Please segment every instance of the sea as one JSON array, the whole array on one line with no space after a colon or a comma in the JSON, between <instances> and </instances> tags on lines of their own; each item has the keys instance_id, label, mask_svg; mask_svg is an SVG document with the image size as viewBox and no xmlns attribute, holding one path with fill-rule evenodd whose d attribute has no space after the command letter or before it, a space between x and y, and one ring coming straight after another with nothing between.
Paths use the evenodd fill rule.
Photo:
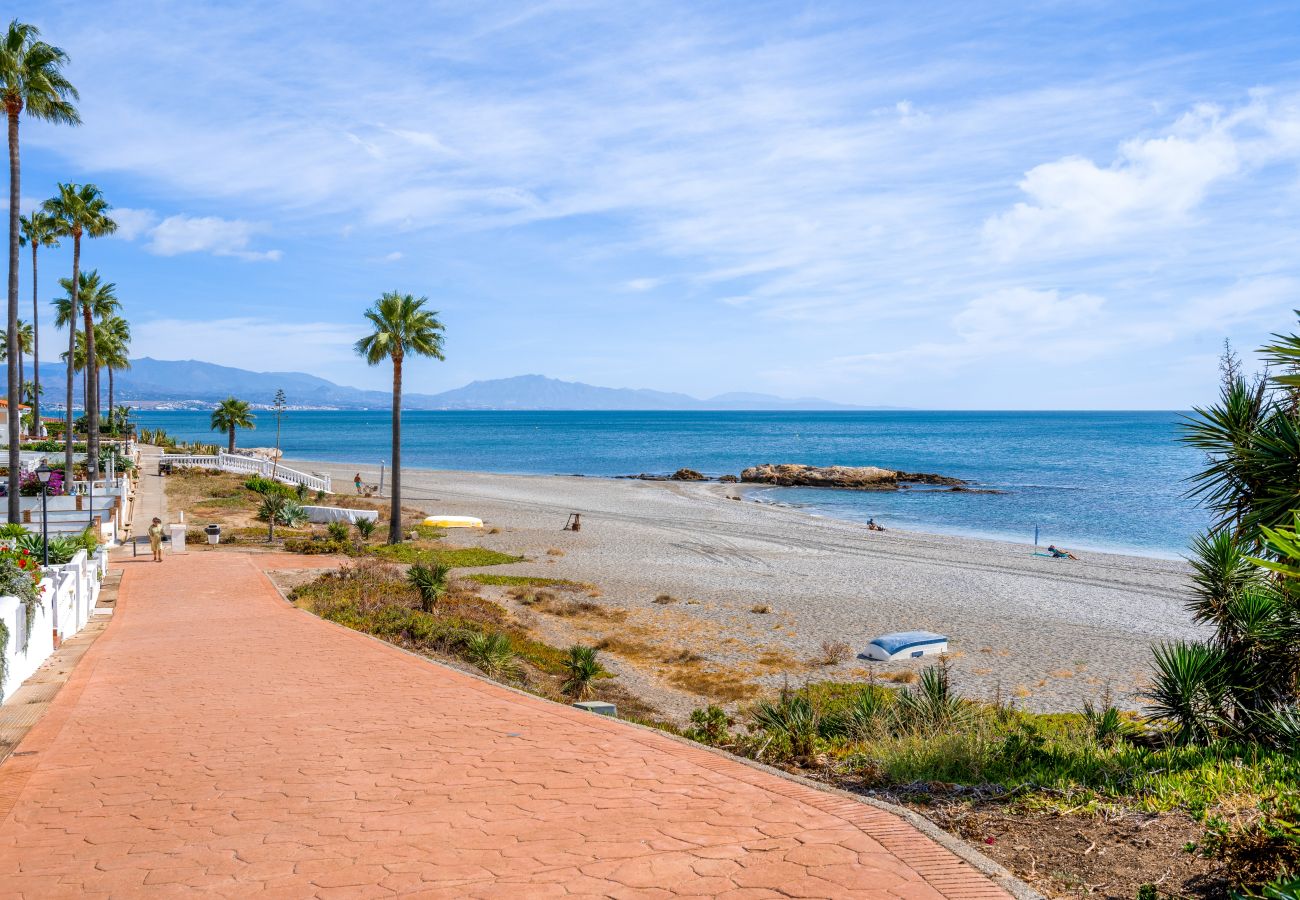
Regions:
<instances>
[{"instance_id":1,"label":"sea","mask_svg":"<svg viewBox=\"0 0 1300 900\"><path fill-rule=\"evenodd\" d=\"M954 476L999 494L919 489L891 492L775 487L748 490L748 498L798 507L812 514L864 522L871 519L889 528L1034 543L1171 558L1183 555L1192 536L1208 526L1209 514L1186 496L1189 478L1203 463L1200 454L1177 441L1183 412L956 412L910 411L816 412L412 411L403 414L403 465L409 467L602 477L669 474L684 466L715 477L758 464L865 465ZM287 457L376 465L389 460L390 417L387 411L288 411L283 414L279 442ZM163 428L176 439L224 443L224 436L210 431L207 412L144 410L134 413L141 428ZM260 409L255 432L239 434L241 446L272 446L275 442L274 413Z\"/></svg>"}]
</instances>

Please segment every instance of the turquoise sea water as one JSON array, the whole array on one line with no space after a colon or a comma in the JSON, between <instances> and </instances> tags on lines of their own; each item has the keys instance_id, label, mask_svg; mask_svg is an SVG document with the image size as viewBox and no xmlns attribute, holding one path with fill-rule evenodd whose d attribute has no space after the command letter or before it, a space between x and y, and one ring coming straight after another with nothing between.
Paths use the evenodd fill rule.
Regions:
<instances>
[{"instance_id":1,"label":"turquoise sea water","mask_svg":"<svg viewBox=\"0 0 1300 900\"><path fill-rule=\"evenodd\" d=\"M1199 465L1198 453L1176 443L1178 412L571 412L435 411L405 413L403 451L405 466L539 474L621 475L671 472L683 466L716 476L764 462L879 466L957 476L1006 493L991 495L918 490L886 493L790 488L755 489L749 496L767 501L801 505L814 513L864 521L870 517L893 528L1032 541L1036 524L1043 543L1165 556L1181 555L1191 535L1206 525L1206 514L1183 496L1187 478ZM288 457L376 464L387 459L390 421L387 412L290 411L284 415L281 442ZM222 437L209 431L207 412L143 411L135 415L142 428L164 427L174 437L222 443ZM273 445L275 420L270 412L258 411L258 431L239 436L243 446Z\"/></svg>"}]
</instances>

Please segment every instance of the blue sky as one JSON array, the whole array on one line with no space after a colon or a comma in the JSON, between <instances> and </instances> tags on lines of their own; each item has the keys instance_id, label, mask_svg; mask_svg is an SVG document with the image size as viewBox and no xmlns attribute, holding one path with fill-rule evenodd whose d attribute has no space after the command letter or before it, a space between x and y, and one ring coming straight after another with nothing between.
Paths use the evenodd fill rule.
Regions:
<instances>
[{"instance_id":1,"label":"blue sky","mask_svg":"<svg viewBox=\"0 0 1300 900\"><path fill-rule=\"evenodd\" d=\"M82 260L117 284L136 335L134 354L313 372L342 383L382 388L389 378L352 355L364 307L385 289L427 294L447 326L447 362L412 365L407 389L429 391L530 371L600 384L714 394L734 389L928 408L1180 408L1209 399L1223 337L1247 350L1291 323L1300 300L1300 8L1295 4L1023 4L556 2L508 3L75 3L41 0L12 10L70 53L84 125L73 130L23 121L24 212L62 181L94 181L118 210L119 236L87 244ZM72 265L66 247L42 257L45 296ZM30 274L24 254L21 295L30 303Z\"/></svg>"}]
</instances>

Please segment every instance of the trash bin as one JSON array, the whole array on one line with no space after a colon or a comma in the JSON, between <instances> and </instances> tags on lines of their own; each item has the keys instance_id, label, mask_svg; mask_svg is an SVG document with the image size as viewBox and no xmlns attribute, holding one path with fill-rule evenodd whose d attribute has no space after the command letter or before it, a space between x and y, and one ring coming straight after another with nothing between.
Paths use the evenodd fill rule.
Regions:
<instances>
[{"instance_id":1,"label":"trash bin","mask_svg":"<svg viewBox=\"0 0 1300 900\"><path fill-rule=\"evenodd\" d=\"M207 537L207 540L210 545L217 545L220 539L221 529L220 525L213 523L206 526L204 530Z\"/></svg>"}]
</instances>

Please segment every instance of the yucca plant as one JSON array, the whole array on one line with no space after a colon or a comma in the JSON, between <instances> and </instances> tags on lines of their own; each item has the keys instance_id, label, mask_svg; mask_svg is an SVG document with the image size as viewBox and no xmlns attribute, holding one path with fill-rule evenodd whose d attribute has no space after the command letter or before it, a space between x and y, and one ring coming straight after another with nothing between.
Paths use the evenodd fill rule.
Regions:
<instances>
[{"instance_id":1,"label":"yucca plant","mask_svg":"<svg viewBox=\"0 0 1300 900\"><path fill-rule=\"evenodd\" d=\"M431 565L414 564L407 570L407 580L419 592L423 612L432 612L440 599L447 591L450 568L440 562Z\"/></svg>"},{"instance_id":2,"label":"yucca plant","mask_svg":"<svg viewBox=\"0 0 1300 900\"><path fill-rule=\"evenodd\" d=\"M955 694L952 689L949 666L945 658L939 663L923 670L917 683L900 691L897 698L896 708L900 721L908 727L924 731L936 731L958 725L968 718L971 710L969 702Z\"/></svg>"},{"instance_id":3,"label":"yucca plant","mask_svg":"<svg viewBox=\"0 0 1300 900\"><path fill-rule=\"evenodd\" d=\"M371 537L376 527L376 522L371 518L360 517L352 522L363 540L369 540Z\"/></svg>"},{"instance_id":4,"label":"yucca plant","mask_svg":"<svg viewBox=\"0 0 1300 900\"><path fill-rule=\"evenodd\" d=\"M491 678L501 680L510 680L517 676L518 668L512 643L508 635L501 632L467 632L462 639L462 645L465 658Z\"/></svg>"},{"instance_id":5,"label":"yucca plant","mask_svg":"<svg viewBox=\"0 0 1300 900\"><path fill-rule=\"evenodd\" d=\"M568 649L564 662L565 678L560 688L565 694L578 700L587 699L592 693L595 680L604 672L598 660L597 650L593 647L581 645L573 645Z\"/></svg>"},{"instance_id":6,"label":"yucca plant","mask_svg":"<svg viewBox=\"0 0 1300 900\"><path fill-rule=\"evenodd\" d=\"M350 532L347 521L333 521L327 524L327 532L330 539L337 542L343 542L347 540Z\"/></svg>"},{"instance_id":7,"label":"yucca plant","mask_svg":"<svg viewBox=\"0 0 1300 900\"><path fill-rule=\"evenodd\" d=\"M773 752L777 755L787 755L797 758L807 758L814 755L822 721L817 709L808 697L798 692L783 691L779 698L772 700L759 700L749 711L750 729L763 732L766 740L759 753Z\"/></svg>"},{"instance_id":8,"label":"yucca plant","mask_svg":"<svg viewBox=\"0 0 1300 900\"><path fill-rule=\"evenodd\" d=\"M1181 642L1158 644L1154 649L1155 666L1151 685L1146 694L1149 704L1148 710L1154 718L1165 721L1170 727L1170 736L1175 744L1207 744L1232 731L1230 663L1223 649L1209 644Z\"/></svg>"}]
</instances>

